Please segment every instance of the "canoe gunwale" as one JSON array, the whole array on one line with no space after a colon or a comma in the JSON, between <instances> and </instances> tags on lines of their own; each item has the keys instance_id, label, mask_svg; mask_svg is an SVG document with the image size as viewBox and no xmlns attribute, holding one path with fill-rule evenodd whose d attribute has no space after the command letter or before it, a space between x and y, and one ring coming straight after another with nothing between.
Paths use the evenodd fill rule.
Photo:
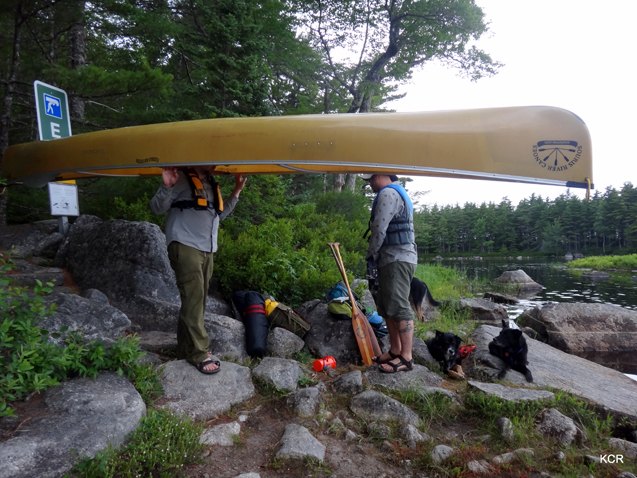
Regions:
<instances>
[{"instance_id":1,"label":"canoe gunwale","mask_svg":"<svg viewBox=\"0 0 637 478\"><path fill-rule=\"evenodd\" d=\"M418 176L463 179L485 180L555 186L584 189L594 189L594 185L585 178L580 182L571 180L567 181L555 179L537 178L498 173L416 166L398 166L390 164L366 164L356 163L306 162L305 166L316 166L320 169L309 169L300 165L274 161L259 161L258 166L269 165L279 167L281 171L273 171L246 173L240 171L226 170L222 168L243 167L252 165L253 163L242 161L218 163L214 162L197 164L203 166L216 166L221 168L217 170L217 174L327 174L348 173L361 174L386 173L407 176ZM146 170L149 174L111 173L101 168L79 170L72 173L64 173L60 171L50 175L27 178L23 181L16 181L11 183L31 185L38 187L55 180L78 179L94 177L130 177L153 176L160 174L154 170L168 167L185 167L184 163L169 163L145 168L137 166L121 166L112 168L113 171L129 170L133 169ZM337 166L342 169L338 171L332 170L328 166Z\"/></svg>"}]
</instances>

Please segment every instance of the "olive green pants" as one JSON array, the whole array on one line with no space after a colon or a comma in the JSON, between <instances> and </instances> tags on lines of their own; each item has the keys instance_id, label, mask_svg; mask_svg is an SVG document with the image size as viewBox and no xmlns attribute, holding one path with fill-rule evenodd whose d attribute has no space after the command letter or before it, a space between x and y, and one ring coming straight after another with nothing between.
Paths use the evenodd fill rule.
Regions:
<instances>
[{"instance_id":1,"label":"olive green pants","mask_svg":"<svg viewBox=\"0 0 637 478\"><path fill-rule=\"evenodd\" d=\"M416 265L405 262L392 262L380 268L378 280L379 284L379 288L377 296L378 301L377 305L379 313L387 320L404 321L413 320L414 316L409 299L411 281L415 273Z\"/></svg>"},{"instance_id":2,"label":"olive green pants","mask_svg":"<svg viewBox=\"0 0 637 478\"><path fill-rule=\"evenodd\" d=\"M174 241L168 245L169 260L176 276L176 282L180 293L181 303L177 331L177 353L179 358L185 359L191 363L196 364L205 359L209 349L209 338L204 325L204 314L209 284L213 271L213 253L207 253Z\"/></svg>"}]
</instances>

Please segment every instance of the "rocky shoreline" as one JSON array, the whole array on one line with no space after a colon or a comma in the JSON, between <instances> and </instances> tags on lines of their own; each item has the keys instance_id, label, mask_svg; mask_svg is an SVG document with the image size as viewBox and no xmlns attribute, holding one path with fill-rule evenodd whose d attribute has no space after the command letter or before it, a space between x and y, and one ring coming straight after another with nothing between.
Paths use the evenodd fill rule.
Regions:
<instances>
[{"instance_id":1,"label":"rocky shoreline","mask_svg":"<svg viewBox=\"0 0 637 478\"><path fill-rule=\"evenodd\" d=\"M49 222L19 232L0 231L0 250L10 251L20 268L11 274L15 282L30 285L37 279L56 283L56 292L50 297L59 305L55 315L47 319L47 331L79 330L88 338L111 340L126 333L137 333L150 361L159 367L164 393L157 406L207 424L201 439L208 449L203 464L188 471L188 476L238 477L305 476L297 460L319 464L314 476L426 476L409 457L425 454L432 467L457 466L459 459L466 476L493 476L504 470L516 477L514 463L523 463L539 451L515 446L503 453L486 452L462 462L460 439L447 431L419 426L421 418L413 409L392 397L402 393L440 396L459 404L469 389L510 401L547 400L555 390L567 391L630 423L637 424L637 383L615 370L533 338L554 316L554 310L532 316L542 327L527 324L530 365L535 381L529 385L521 374L511 371L502 383L495 378L502 363L488 352L488 343L498 332L504 309L488 299L466 299L479 325L468 340L478 347L463 366L470 380L460 383L442 375L423 341L418 338L414 351L416 366L412 372L386 375L358 365L354 338L347 323L331 318L323 301L309 301L297 310L313 327L303 339L282 328L273 328L268 337L268 356L254 363L246 354L244 328L225 301L212 297L205 322L212 339L211 348L222 362L221 373L205 377L187 363L169 358L176 341L173 333L177 307L174 282L166 257L164 236L155 225L80 217L65 237L59 236ZM74 379L41 394L38 413L25 425L21 418L0 420L4 438L0 443L0 477L63 476L82 457L91 456L110 445L121 445L146 412L146 405L132 385L114 374L101 374L96 380ZM548 409L538 418L538 431L565 447L580 447L582 460L592 460L576 419ZM637 464L637 429L626 437L611 437L605 447L627 459L627 466L598 467L599 476L634 476ZM339 366L332 373L313 373L310 364L296 360L302 350L314 356L334 355ZM498 423L498 440L507 440L513 426L504 415ZM621 315L624 330L637 321L631 314ZM282 397L264 401L262 387ZM532 476L552 476L539 470ZM240 436L248 448L237 444Z\"/></svg>"}]
</instances>

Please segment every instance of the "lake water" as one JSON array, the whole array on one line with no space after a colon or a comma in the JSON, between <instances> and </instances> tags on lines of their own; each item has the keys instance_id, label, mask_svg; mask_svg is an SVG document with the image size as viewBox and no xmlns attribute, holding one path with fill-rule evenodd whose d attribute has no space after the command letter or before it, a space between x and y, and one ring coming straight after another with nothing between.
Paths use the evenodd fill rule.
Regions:
<instances>
[{"instance_id":1,"label":"lake water","mask_svg":"<svg viewBox=\"0 0 637 478\"><path fill-rule=\"evenodd\" d=\"M505 306L510 319L515 319L525 310L551 302L574 302L614 304L637 311L637 270L630 273L616 274L611 273L607 278L601 278L594 275L578 273L566 268L564 263L552 262L534 259L515 259L509 258L496 260L490 259L482 259L444 260L439 263L447 267L452 267L464 273L470 279L481 279L492 281L501 275L505 271L521 269L536 282L542 285L544 289L535 295L521 300L518 304ZM630 378L637 381L637 375L625 374Z\"/></svg>"},{"instance_id":2,"label":"lake water","mask_svg":"<svg viewBox=\"0 0 637 478\"><path fill-rule=\"evenodd\" d=\"M535 259L520 259L508 258L495 260L491 259L482 259L444 260L440 263L447 267L452 267L464 272L469 279L481 279L492 281L501 275L504 271L521 269L536 282L542 285L544 289L535 295L521 300L519 304L508 307L510 317L515 318L526 309L550 302L582 302L614 304L637 311L637 272L619 274L611 273L604 278L581 272L577 273L565 267L565 263L551 262Z\"/></svg>"}]
</instances>

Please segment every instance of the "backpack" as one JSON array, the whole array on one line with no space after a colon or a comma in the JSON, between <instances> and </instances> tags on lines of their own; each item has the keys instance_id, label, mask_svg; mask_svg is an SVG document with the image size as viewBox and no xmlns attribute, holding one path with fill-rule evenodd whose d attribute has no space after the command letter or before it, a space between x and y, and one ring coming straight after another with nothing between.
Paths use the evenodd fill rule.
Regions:
<instances>
[{"instance_id":1,"label":"backpack","mask_svg":"<svg viewBox=\"0 0 637 478\"><path fill-rule=\"evenodd\" d=\"M346 286L343 282L339 281L327 292L325 297L328 304L328 310L335 318L345 320L350 320L352 316L352 308L348 290ZM359 302L359 298L352 292L353 295L359 310L365 313L366 311Z\"/></svg>"},{"instance_id":2,"label":"backpack","mask_svg":"<svg viewBox=\"0 0 637 478\"><path fill-rule=\"evenodd\" d=\"M268 319L269 318L271 327L282 327L302 338L303 338L312 326L306 321L295 311L290 307L284 304L278 302L272 298L265 299L265 308Z\"/></svg>"},{"instance_id":3,"label":"backpack","mask_svg":"<svg viewBox=\"0 0 637 478\"><path fill-rule=\"evenodd\" d=\"M335 318L341 320L350 320L352 316L352 307L348 297L338 297L333 299L328 302L328 312Z\"/></svg>"},{"instance_id":4,"label":"backpack","mask_svg":"<svg viewBox=\"0 0 637 478\"><path fill-rule=\"evenodd\" d=\"M349 297L348 291L346 287L342 282L337 282L326 294L326 300L329 302L335 299L344 298L348 299ZM351 312L350 315L351 318Z\"/></svg>"}]
</instances>

